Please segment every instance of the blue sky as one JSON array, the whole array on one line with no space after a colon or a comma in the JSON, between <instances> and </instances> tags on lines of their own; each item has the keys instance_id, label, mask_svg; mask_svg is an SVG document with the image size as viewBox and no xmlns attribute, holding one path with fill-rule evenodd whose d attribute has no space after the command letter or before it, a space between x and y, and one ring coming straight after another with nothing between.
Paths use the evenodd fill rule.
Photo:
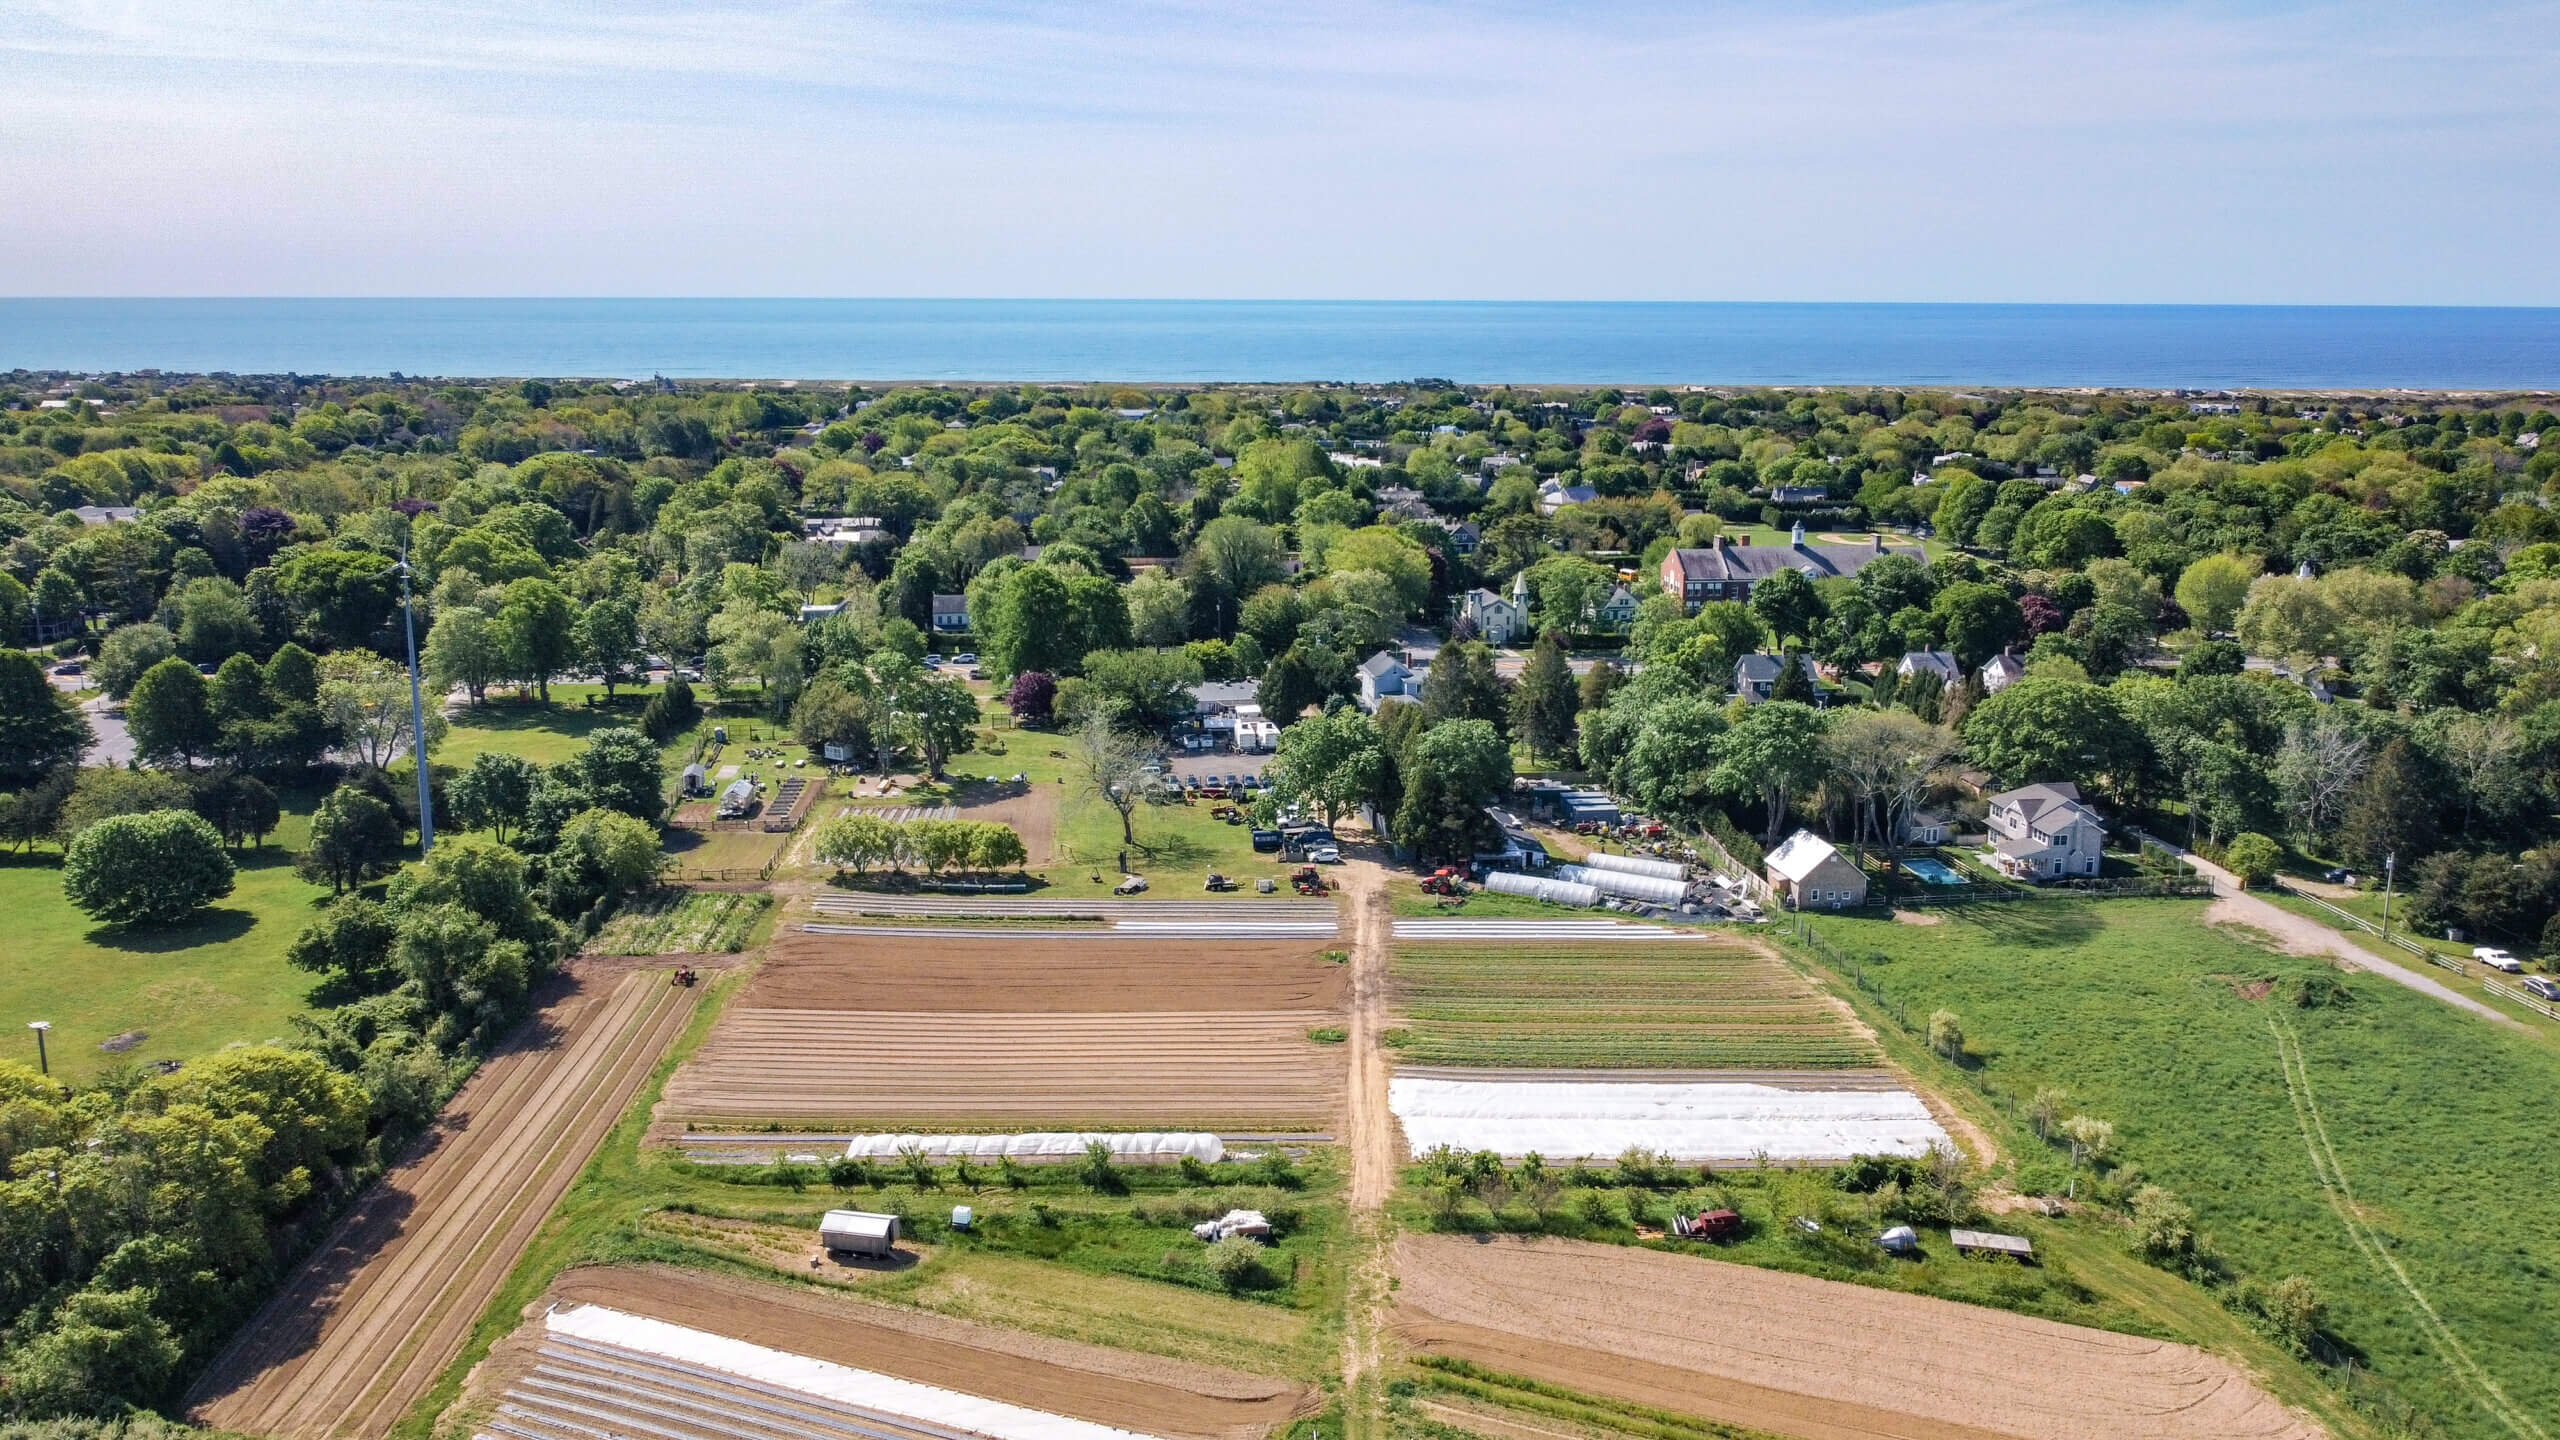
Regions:
<instances>
[{"instance_id":1,"label":"blue sky","mask_svg":"<svg viewBox=\"0 0 2560 1440\"><path fill-rule=\"evenodd\" d=\"M2014 0L1768 5L1125 4L575 3L571 0L12 0L0 10L0 138L10 202L0 208L0 294L815 295L2560 303L2560 24L2551 5L2063 5Z\"/></svg>"}]
</instances>

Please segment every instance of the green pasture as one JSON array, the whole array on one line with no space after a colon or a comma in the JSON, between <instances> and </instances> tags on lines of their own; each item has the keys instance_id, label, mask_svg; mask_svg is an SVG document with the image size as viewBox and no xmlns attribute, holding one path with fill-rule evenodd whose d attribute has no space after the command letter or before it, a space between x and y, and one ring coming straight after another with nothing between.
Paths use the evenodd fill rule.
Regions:
<instances>
[{"instance_id":1,"label":"green pasture","mask_svg":"<svg viewBox=\"0 0 2560 1440\"><path fill-rule=\"evenodd\" d=\"M2115 1122L2117 1157L2194 1206L2200 1232L2236 1273L2265 1282L2302 1274L2327 1298L2332 1383L2355 1383L2379 1418L2402 1401L2450 1437L2514 1435L2513 1417L2560 1414L2560 1375L2549 1365L2560 1331L2547 1291L2560 1265L2560 1195L2551 1184L2552 1097L2560 1094L2560 1053L2534 1035L2512 1032L2387 981L2273 953L2242 934L2206 926L2195 901L2129 900L1988 905L1947 912L1937 927L1826 917L1816 929L1865 974L1870 1003L1919 1023L1941 1007L1961 1016L1970 1068L2015 1097L2056 1085L2070 1093L2071 1109ZM2052 1173L2062 1161L2017 1127L2030 1151L2020 1168Z\"/></svg>"}]
</instances>

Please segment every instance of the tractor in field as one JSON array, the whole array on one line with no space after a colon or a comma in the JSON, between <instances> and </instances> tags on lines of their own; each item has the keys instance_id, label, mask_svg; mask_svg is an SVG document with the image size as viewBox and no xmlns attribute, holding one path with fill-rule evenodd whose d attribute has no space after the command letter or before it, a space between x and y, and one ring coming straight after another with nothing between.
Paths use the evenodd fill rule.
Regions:
<instances>
[{"instance_id":1,"label":"tractor in field","mask_svg":"<svg viewBox=\"0 0 2560 1440\"><path fill-rule=\"evenodd\" d=\"M1468 885L1462 872L1452 867L1440 867L1431 874L1423 877L1420 882L1420 890L1426 894L1447 897L1462 897L1468 893Z\"/></svg>"},{"instance_id":2,"label":"tractor in field","mask_svg":"<svg viewBox=\"0 0 2560 1440\"><path fill-rule=\"evenodd\" d=\"M1329 885L1314 865L1303 865L1291 875L1290 882L1295 892L1302 896L1321 897L1329 894Z\"/></svg>"}]
</instances>

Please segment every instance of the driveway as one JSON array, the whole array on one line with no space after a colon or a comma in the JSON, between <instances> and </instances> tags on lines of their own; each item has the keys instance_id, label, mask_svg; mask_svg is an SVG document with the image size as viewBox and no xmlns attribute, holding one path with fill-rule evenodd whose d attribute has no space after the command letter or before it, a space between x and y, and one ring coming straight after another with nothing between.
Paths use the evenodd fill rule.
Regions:
<instances>
[{"instance_id":1,"label":"driveway","mask_svg":"<svg viewBox=\"0 0 2560 1440\"><path fill-rule=\"evenodd\" d=\"M102 695L83 703L81 710L94 735L94 742L82 760L85 765L96 767L122 767L134 760L134 749L121 706L114 706Z\"/></svg>"},{"instance_id":2,"label":"driveway","mask_svg":"<svg viewBox=\"0 0 2560 1440\"><path fill-rule=\"evenodd\" d=\"M2268 933L2287 953L2332 956L2348 968L2370 973L2503 1025L2524 1031L2525 1024L2412 968L2402 966L2351 941L2334 928L2275 905L2242 889L2233 873L2190 852L2158 842L2213 883L2218 900L2207 912L2208 922L2238 924Z\"/></svg>"}]
</instances>

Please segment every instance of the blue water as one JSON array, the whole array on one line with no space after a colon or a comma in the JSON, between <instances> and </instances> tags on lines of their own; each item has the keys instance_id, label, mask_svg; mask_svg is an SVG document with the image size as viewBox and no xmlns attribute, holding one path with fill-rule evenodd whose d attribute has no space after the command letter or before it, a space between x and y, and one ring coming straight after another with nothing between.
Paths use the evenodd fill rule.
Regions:
<instances>
[{"instance_id":1,"label":"blue water","mask_svg":"<svg viewBox=\"0 0 2560 1440\"><path fill-rule=\"evenodd\" d=\"M1904 859L1901 864L1906 871L1928 883L1938 885L1956 885L1965 883L1961 875L1943 862L1932 858Z\"/></svg>"},{"instance_id":2,"label":"blue water","mask_svg":"<svg viewBox=\"0 0 2560 1440\"><path fill-rule=\"evenodd\" d=\"M1194 381L1396 380L1428 376L1468 382L2518 388L2560 387L2560 308L2470 308L1487 302L866 300L0 299L0 368L505 376Z\"/></svg>"}]
</instances>

